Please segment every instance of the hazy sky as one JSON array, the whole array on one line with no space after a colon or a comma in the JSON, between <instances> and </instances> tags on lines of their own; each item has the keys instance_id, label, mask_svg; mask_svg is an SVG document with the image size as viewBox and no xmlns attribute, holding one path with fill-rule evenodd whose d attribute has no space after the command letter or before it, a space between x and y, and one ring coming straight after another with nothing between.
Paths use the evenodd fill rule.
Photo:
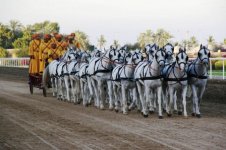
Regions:
<instances>
[{"instance_id":1,"label":"hazy sky","mask_svg":"<svg viewBox=\"0 0 226 150\"><path fill-rule=\"evenodd\" d=\"M209 35L213 35L217 42L223 42L224 37L226 39L226 0L0 0L0 22L7 23L11 20L18 20L25 25L48 20L58 22L60 26L60 32L68 34L78 29L88 34L90 41L96 45L98 37L102 34L104 35L109 45L114 39L119 40L121 44L129 42L132 43L136 41L139 33L143 32L148 29L155 31L159 28L163 28L171 33L174 37L173 41L182 39L195 35L200 42L205 44Z\"/></svg>"}]
</instances>

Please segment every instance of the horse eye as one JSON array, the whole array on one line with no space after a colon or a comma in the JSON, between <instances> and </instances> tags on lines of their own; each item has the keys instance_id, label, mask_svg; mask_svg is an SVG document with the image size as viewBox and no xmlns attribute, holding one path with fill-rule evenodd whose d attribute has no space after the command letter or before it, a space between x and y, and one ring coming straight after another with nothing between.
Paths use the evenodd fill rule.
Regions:
<instances>
[{"instance_id":1,"label":"horse eye","mask_svg":"<svg viewBox=\"0 0 226 150\"><path fill-rule=\"evenodd\" d=\"M212 54L208 53L208 57L212 56L210 55Z\"/></svg>"}]
</instances>

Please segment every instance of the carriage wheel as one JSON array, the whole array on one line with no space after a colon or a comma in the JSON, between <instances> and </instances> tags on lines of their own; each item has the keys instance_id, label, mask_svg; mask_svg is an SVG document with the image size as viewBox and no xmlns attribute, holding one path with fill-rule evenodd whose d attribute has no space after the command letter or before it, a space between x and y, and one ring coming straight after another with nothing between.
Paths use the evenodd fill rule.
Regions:
<instances>
[{"instance_id":1,"label":"carriage wheel","mask_svg":"<svg viewBox=\"0 0 226 150\"><path fill-rule=\"evenodd\" d=\"M46 92L46 88L43 88L43 96L46 97L47 96Z\"/></svg>"},{"instance_id":2,"label":"carriage wheel","mask_svg":"<svg viewBox=\"0 0 226 150\"><path fill-rule=\"evenodd\" d=\"M33 85L31 84L29 84L30 92L30 94L33 94Z\"/></svg>"}]
</instances>

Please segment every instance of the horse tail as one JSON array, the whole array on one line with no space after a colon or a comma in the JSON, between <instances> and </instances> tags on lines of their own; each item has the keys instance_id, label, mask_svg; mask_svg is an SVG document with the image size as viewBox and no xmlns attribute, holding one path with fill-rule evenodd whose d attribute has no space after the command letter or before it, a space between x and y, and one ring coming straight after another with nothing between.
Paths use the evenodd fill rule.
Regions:
<instances>
[{"instance_id":1,"label":"horse tail","mask_svg":"<svg viewBox=\"0 0 226 150\"><path fill-rule=\"evenodd\" d=\"M49 64L44 70L43 72L42 79L43 88L47 88L48 82L50 78Z\"/></svg>"}]
</instances>

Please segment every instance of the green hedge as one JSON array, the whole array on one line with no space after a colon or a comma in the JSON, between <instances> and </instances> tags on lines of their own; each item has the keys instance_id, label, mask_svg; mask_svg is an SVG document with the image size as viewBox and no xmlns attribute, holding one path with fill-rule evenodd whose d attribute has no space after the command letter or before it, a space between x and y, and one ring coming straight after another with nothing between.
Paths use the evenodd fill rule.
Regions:
<instances>
[{"instance_id":1,"label":"green hedge","mask_svg":"<svg viewBox=\"0 0 226 150\"><path fill-rule=\"evenodd\" d=\"M219 70L223 69L223 61L221 60L217 60L214 64L215 67L214 68L218 70L219 68ZM226 70L226 60L224 60L224 67Z\"/></svg>"}]
</instances>

